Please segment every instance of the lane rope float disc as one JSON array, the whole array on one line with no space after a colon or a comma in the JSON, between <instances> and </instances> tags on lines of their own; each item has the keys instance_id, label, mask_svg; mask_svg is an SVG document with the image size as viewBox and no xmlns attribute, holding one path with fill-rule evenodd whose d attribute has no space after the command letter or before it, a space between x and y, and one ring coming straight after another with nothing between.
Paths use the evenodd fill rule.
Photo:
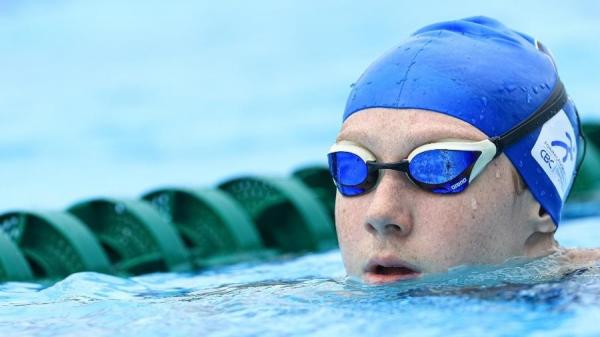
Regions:
<instances>
[{"instance_id":1,"label":"lane rope float disc","mask_svg":"<svg viewBox=\"0 0 600 337\"><path fill-rule=\"evenodd\" d=\"M27 261L35 277L41 279L55 279L65 277L74 272L89 271L108 273L112 272L108 258L91 231L81 222L70 214L64 212L50 211L38 212L29 211L25 212L10 212L0 216L0 223L4 230L20 249Z\"/></svg>"},{"instance_id":2,"label":"lane rope float disc","mask_svg":"<svg viewBox=\"0 0 600 337\"><path fill-rule=\"evenodd\" d=\"M67 210L85 223L96 235L118 272L128 274L139 274L162 271L187 271L192 269L189 260L189 254L175 228L169 222L165 221L155 209L144 201L134 200L123 200L107 198L101 198L82 202L72 206Z\"/></svg>"},{"instance_id":3,"label":"lane rope float disc","mask_svg":"<svg viewBox=\"0 0 600 337\"><path fill-rule=\"evenodd\" d=\"M217 187L228 193L242 205L250 215L257 226L265 245L286 252L313 251L331 248L336 245L332 221L325 208L320 202L315 194L299 180L292 178L243 177L223 182Z\"/></svg>"},{"instance_id":4,"label":"lane rope float disc","mask_svg":"<svg viewBox=\"0 0 600 337\"><path fill-rule=\"evenodd\" d=\"M196 267L202 267L242 261L273 256L274 252L265 248L258 232L250 217L242 207L230 196L221 190L206 189L165 188L146 193L142 197L158 210L164 219L174 224L192 256L193 261Z\"/></svg>"}]
</instances>

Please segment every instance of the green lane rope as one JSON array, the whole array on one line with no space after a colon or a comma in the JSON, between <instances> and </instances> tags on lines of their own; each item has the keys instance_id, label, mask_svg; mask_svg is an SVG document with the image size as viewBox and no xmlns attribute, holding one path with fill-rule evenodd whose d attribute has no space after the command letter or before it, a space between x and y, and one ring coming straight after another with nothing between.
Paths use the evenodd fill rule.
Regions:
<instances>
[{"instance_id":1,"label":"green lane rope","mask_svg":"<svg viewBox=\"0 0 600 337\"><path fill-rule=\"evenodd\" d=\"M107 252L111 262L119 273L130 274L140 274L159 271L187 271L192 269L189 260L189 254L173 226L162 218L158 211L145 202L137 200L122 200L107 198L102 198L82 202L74 205L67 210L85 223L98 238L104 248Z\"/></svg>"},{"instance_id":2,"label":"green lane rope","mask_svg":"<svg viewBox=\"0 0 600 337\"><path fill-rule=\"evenodd\" d=\"M94 236L78 219L67 213L61 212L10 212L0 216L0 223L5 232L19 248L26 259L35 277L39 279L53 279L62 278L72 273L82 271L93 271L107 273L112 271L106 255Z\"/></svg>"},{"instance_id":3,"label":"green lane rope","mask_svg":"<svg viewBox=\"0 0 600 337\"><path fill-rule=\"evenodd\" d=\"M28 281L33 279L33 274L25 258L19 249L17 245L15 245L9 236L2 230L0 230L0 282L7 281ZM3 223L0 223L1 227Z\"/></svg>"},{"instance_id":4,"label":"green lane rope","mask_svg":"<svg viewBox=\"0 0 600 337\"><path fill-rule=\"evenodd\" d=\"M229 180L219 185L219 189L228 193L244 207L256 224L263 240L267 246L286 252L313 251L335 247L336 245L332 222L326 208L319 202L317 197L300 181L294 178L287 179L263 177L245 177Z\"/></svg>"},{"instance_id":5,"label":"green lane rope","mask_svg":"<svg viewBox=\"0 0 600 337\"><path fill-rule=\"evenodd\" d=\"M206 189L164 188L145 193L142 197L158 210L165 219L174 224L191 254L193 263L196 268L274 256L274 251L265 248L259 234L247 213L233 198L220 190Z\"/></svg>"}]
</instances>

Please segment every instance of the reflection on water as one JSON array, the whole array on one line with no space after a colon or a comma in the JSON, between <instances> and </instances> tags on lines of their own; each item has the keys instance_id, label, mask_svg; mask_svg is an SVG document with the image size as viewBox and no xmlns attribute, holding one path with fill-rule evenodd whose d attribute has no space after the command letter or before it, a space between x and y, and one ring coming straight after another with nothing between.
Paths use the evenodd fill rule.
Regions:
<instances>
[{"instance_id":1,"label":"reflection on water","mask_svg":"<svg viewBox=\"0 0 600 337\"><path fill-rule=\"evenodd\" d=\"M238 336L242 335L279 336L332 336L336 335L355 336L390 334L413 336L417 335L514 336L532 335L559 336L576 334L593 335L600 332L595 320L600 313L600 268L596 265L567 272L563 264L565 256L559 253L540 259L529 261L516 259L497 267L458 267L444 274L426 276L421 279L384 286L370 286L346 279L339 250L297 257L289 256L267 263L247 263L207 270L196 274L159 273L129 278L122 278L94 273L77 273L51 286L28 283L7 283L0 286L0 336L50 335L55 336L111 336L141 335L148 336L188 336L193 335ZM568 223L564 226L579 226L579 233L595 228L592 221Z\"/></svg>"}]
</instances>

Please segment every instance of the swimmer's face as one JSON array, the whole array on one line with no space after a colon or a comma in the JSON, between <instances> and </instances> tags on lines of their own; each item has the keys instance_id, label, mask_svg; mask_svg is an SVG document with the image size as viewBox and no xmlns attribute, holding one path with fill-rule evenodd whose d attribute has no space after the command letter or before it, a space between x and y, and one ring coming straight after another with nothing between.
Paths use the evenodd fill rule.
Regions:
<instances>
[{"instance_id":1,"label":"swimmer's face","mask_svg":"<svg viewBox=\"0 0 600 337\"><path fill-rule=\"evenodd\" d=\"M539 205L522 183L510 161L502 154L491 162L464 192L451 195L435 194L424 190L411 183L404 173L391 170L383 170L376 188L365 194L347 198L337 192L335 212L336 226L345 268L349 275L370 283L382 283L412 278L424 273L445 272L452 266L501 263L512 257L540 254L531 251L538 240L531 234L541 230L551 234L554 226L548 215L539 215ZM476 141L489 138L483 133L466 122L443 114L421 110L404 110L372 108L354 114L345 121L337 139L349 140L364 146L381 162L396 162L406 158L411 151L421 145L446 138L457 138Z\"/></svg>"}]
</instances>

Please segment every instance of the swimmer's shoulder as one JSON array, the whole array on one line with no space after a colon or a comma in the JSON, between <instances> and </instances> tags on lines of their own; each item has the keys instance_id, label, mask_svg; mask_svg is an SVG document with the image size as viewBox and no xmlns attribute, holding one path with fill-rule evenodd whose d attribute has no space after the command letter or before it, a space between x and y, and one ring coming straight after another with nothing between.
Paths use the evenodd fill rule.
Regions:
<instances>
[{"instance_id":1,"label":"swimmer's shoulder","mask_svg":"<svg viewBox=\"0 0 600 337\"><path fill-rule=\"evenodd\" d=\"M580 267L598 265L600 262L600 248L562 248L563 257L566 262L574 266L582 266Z\"/></svg>"}]
</instances>

